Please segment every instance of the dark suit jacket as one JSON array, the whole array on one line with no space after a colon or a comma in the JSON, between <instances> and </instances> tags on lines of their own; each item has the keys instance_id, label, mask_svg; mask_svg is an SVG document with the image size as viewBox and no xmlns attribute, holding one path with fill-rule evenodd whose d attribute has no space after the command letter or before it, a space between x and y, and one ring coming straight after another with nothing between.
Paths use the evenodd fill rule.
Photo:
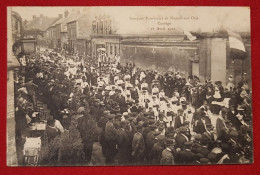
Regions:
<instances>
[{"instance_id":1,"label":"dark suit jacket","mask_svg":"<svg viewBox=\"0 0 260 175\"><path fill-rule=\"evenodd\" d=\"M207 157L210 152L208 149L208 148L202 146L197 149L197 153L203 155L205 157Z\"/></svg>"},{"instance_id":2,"label":"dark suit jacket","mask_svg":"<svg viewBox=\"0 0 260 175\"><path fill-rule=\"evenodd\" d=\"M174 127L176 129L180 127L181 126L183 126L183 123L181 122L181 118L179 118L184 116L179 116L179 115L175 118L175 122ZM183 122L185 121L184 119Z\"/></svg>"},{"instance_id":3,"label":"dark suit jacket","mask_svg":"<svg viewBox=\"0 0 260 175\"><path fill-rule=\"evenodd\" d=\"M195 122L194 132L199 133L197 134L202 134L207 131L206 130L206 129L204 124L200 118L197 122Z\"/></svg>"},{"instance_id":4,"label":"dark suit jacket","mask_svg":"<svg viewBox=\"0 0 260 175\"><path fill-rule=\"evenodd\" d=\"M137 132L134 135L132 143L132 154L135 161L139 161L144 159L145 153L145 144L144 139L141 133Z\"/></svg>"},{"instance_id":5,"label":"dark suit jacket","mask_svg":"<svg viewBox=\"0 0 260 175\"><path fill-rule=\"evenodd\" d=\"M160 163L162 165L174 165L175 163L174 158L172 152L166 149L165 148L162 152L162 157Z\"/></svg>"},{"instance_id":6,"label":"dark suit jacket","mask_svg":"<svg viewBox=\"0 0 260 175\"><path fill-rule=\"evenodd\" d=\"M176 148L180 148L183 149L184 147L184 143L188 141L182 134L178 134L175 138L176 144Z\"/></svg>"},{"instance_id":7,"label":"dark suit jacket","mask_svg":"<svg viewBox=\"0 0 260 175\"><path fill-rule=\"evenodd\" d=\"M118 131L118 149L117 149L118 151L116 155L116 159L118 159L118 162L121 163L127 163L129 160L131 153L131 144L130 137L126 132L124 129L120 128Z\"/></svg>"},{"instance_id":8,"label":"dark suit jacket","mask_svg":"<svg viewBox=\"0 0 260 175\"><path fill-rule=\"evenodd\" d=\"M155 143L152 148L150 152L150 157L152 161L153 164L155 165L159 165L160 163L161 158L162 154L162 152L164 149L164 147L159 143Z\"/></svg>"},{"instance_id":9,"label":"dark suit jacket","mask_svg":"<svg viewBox=\"0 0 260 175\"><path fill-rule=\"evenodd\" d=\"M146 149L148 152L149 155L151 149L152 149L155 139L154 135L154 131L151 131L147 134L145 142L146 144Z\"/></svg>"},{"instance_id":10,"label":"dark suit jacket","mask_svg":"<svg viewBox=\"0 0 260 175\"><path fill-rule=\"evenodd\" d=\"M190 151L186 150L182 151L179 152L180 163L183 164L191 164L194 160L195 154Z\"/></svg>"}]
</instances>

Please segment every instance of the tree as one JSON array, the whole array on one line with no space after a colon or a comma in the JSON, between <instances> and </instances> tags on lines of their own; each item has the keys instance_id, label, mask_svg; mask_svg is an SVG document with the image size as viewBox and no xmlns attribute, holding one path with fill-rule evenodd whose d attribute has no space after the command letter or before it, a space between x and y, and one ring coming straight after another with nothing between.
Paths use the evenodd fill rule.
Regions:
<instances>
[{"instance_id":1,"label":"tree","mask_svg":"<svg viewBox=\"0 0 260 175\"><path fill-rule=\"evenodd\" d=\"M71 124L68 131L66 131L60 135L55 138L54 140L49 143L46 149L42 151L42 164L45 165L67 165L71 166L76 165L81 165L85 159L85 155L83 149L83 145L81 137L79 132L77 128L77 120L74 118L72 118Z\"/></svg>"}]
</instances>

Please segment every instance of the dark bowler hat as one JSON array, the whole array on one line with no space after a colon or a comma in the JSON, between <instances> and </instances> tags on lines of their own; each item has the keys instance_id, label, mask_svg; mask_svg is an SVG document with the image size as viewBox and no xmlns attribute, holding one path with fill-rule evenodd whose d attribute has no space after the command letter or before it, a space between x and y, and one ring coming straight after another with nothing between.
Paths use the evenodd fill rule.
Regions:
<instances>
[{"instance_id":1,"label":"dark bowler hat","mask_svg":"<svg viewBox=\"0 0 260 175\"><path fill-rule=\"evenodd\" d=\"M182 126L179 128L179 132L183 133L187 131L187 128L183 126Z\"/></svg>"},{"instance_id":2,"label":"dark bowler hat","mask_svg":"<svg viewBox=\"0 0 260 175\"><path fill-rule=\"evenodd\" d=\"M129 117L128 119L129 121L133 121L134 117Z\"/></svg>"},{"instance_id":3,"label":"dark bowler hat","mask_svg":"<svg viewBox=\"0 0 260 175\"><path fill-rule=\"evenodd\" d=\"M137 130L141 131L139 130L142 130L143 127L141 126L143 125L137 125L136 129L137 127Z\"/></svg>"},{"instance_id":4,"label":"dark bowler hat","mask_svg":"<svg viewBox=\"0 0 260 175\"><path fill-rule=\"evenodd\" d=\"M167 136L167 138L174 139L174 135L175 137L174 133L168 133Z\"/></svg>"},{"instance_id":5,"label":"dark bowler hat","mask_svg":"<svg viewBox=\"0 0 260 175\"><path fill-rule=\"evenodd\" d=\"M154 134L154 136L157 136L162 133L159 131L155 131Z\"/></svg>"},{"instance_id":6,"label":"dark bowler hat","mask_svg":"<svg viewBox=\"0 0 260 175\"><path fill-rule=\"evenodd\" d=\"M148 112L144 112L144 116L147 116L151 113Z\"/></svg>"},{"instance_id":7,"label":"dark bowler hat","mask_svg":"<svg viewBox=\"0 0 260 175\"><path fill-rule=\"evenodd\" d=\"M158 135L154 138L157 139L159 141L163 141L167 138L163 135Z\"/></svg>"},{"instance_id":8,"label":"dark bowler hat","mask_svg":"<svg viewBox=\"0 0 260 175\"><path fill-rule=\"evenodd\" d=\"M158 127L159 132L160 131L163 131L164 127L165 128L163 124L160 124Z\"/></svg>"},{"instance_id":9,"label":"dark bowler hat","mask_svg":"<svg viewBox=\"0 0 260 175\"><path fill-rule=\"evenodd\" d=\"M115 116L116 115L112 114L108 116L109 121L110 120L115 118Z\"/></svg>"},{"instance_id":10,"label":"dark bowler hat","mask_svg":"<svg viewBox=\"0 0 260 175\"><path fill-rule=\"evenodd\" d=\"M155 129L156 127L157 126L153 124L149 127L151 127L151 129Z\"/></svg>"},{"instance_id":11,"label":"dark bowler hat","mask_svg":"<svg viewBox=\"0 0 260 175\"><path fill-rule=\"evenodd\" d=\"M191 147L193 143L189 141L188 141L184 143L186 145L184 146Z\"/></svg>"},{"instance_id":12,"label":"dark bowler hat","mask_svg":"<svg viewBox=\"0 0 260 175\"><path fill-rule=\"evenodd\" d=\"M195 139L200 140L202 138L201 134L195 134L194 137Z\"/></svg>"},{"instance_id":13,"label":"dark bowler hat","mask_svg":"<svg viewBox=\"0 0 260 175\"><path fill-rule=\"evenodd\" d=\"M120 121L120 126L122 127L126 126L127 122L125 121Z\"/></svg>"},{"instance_id":14,"label":"dark bowler hat","mask_svg":"<svg viewBox=\"0 0 260 175\"><path fill-rule=\"evenodd\" d=\"M166 139L166 144L167 146L171 146L175 145L175 140L173 139L168 139L170 138Z\"/></svg>"},{"instance_id":15,"label":"dark bowler hat","mask_svg":"<svg viewBox=\"0 0 260 175\"><path fill-rule=\"evenodd\" d=\"M208 158L201 158L200 161L201 164L209 164L210 162Z\"/></svg>"},{"instance_id":16,"label":"dark bowler hat","mask_svg":"<svg viewBox=\"0 0 260 175\"><path fill-rule=\"evenodd\" d=\"M191 122L188 121L184 121L184 125L187 125Z\"/></svg>"}]
</instances>

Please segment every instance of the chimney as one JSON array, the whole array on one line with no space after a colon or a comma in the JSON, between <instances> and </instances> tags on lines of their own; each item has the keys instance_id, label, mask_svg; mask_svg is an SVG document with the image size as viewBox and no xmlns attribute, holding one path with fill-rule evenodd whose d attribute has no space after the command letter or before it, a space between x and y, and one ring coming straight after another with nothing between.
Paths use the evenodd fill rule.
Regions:
<instances>
[{"instance_id":1,"label":"chimney","mask_svg":"<svg viewBox=\"0 0 260 175\"><path fill-rule=\"evenodd\" d=\"M33 15L33 19L37 18L36 17L36 15Z\"/></svg>"},{"instance_id":2,"label":"chimney","mask_svg":"<svg viewBox=\"0 0 260 175\"><path fill-rule=\"evenodd\" d=\"M63 18L63 14L59 14L58 17L59 18Z\"/></svg>"},{"instance_id":3,"label":"chimney","mask_svg":"<svg viewBox=\"0 0 260 175\"><path fill-rule=\"evenodd\" d=\"M67 17L69 14L68 10L65 10L64 15L64 17Z\"/></svg>"}]
</instances>

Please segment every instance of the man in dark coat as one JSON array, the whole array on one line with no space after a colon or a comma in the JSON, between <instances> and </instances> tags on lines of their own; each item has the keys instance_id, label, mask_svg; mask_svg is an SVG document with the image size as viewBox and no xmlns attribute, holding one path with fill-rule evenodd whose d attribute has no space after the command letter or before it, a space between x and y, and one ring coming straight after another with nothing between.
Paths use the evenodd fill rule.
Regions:
<instances>
[{"instance_id":1,"label":"man in dark coat","mask_svg":"<svg viewBox=\"0 0 260 175\"><path fill-rule=\"evenodd\" d=\"M183 164L189 165L192 164L192 163L195 159L195 154L192 152L191 151L192 142L188 142L190 141L184 143L185 147L185 149L184 150L179 152L180 163Z\"/></svg>"},{"instance_id":2,"label":"man in dark coat","mask_svg":"<svg viewBox=\"0 0 260 175\"><path fill-rule=\"evenodd\" d=\"M137 127L137 131L134 135L132 142L132 155L134 163L137 163L135 164L139 165L144 163L145 153L145 142L143 136L141 132L142 132L142 126L138 125Z\"/></svg>"},{"instance_id":3,"label":"man in dark coat","mask_svg":"<svg viewBox=\"0 0 260 175\"><path fill-rule=\"evenodd\" d=\"M152 131L148 132L148 133L145 140L146 150L146 157L149 162L150 160L150 152L154 144L155 138L154 133L155 135L156 130L155 132L156 126L154 125L152 125L150 126L151 130Z\"/></svg>"},{"instance_id":4,"label":"man in dark coat","mask_svg":"<svg viewBox=\"0 0 260 175\"><path fill-rule=\"evenodd\" d=\"M114 158L117 152L116 146L117 144L117 140L118 136L117 135L117 131L114 126L113 121L116 115L112 114L108 116L108 122L106 123L105 130L105 138L107 145L106 163L110 164L114 162Z\"/></svg>"},{"instance_id":5,"label":"man in dark coat","mask_svg":"<svg viewBox=\"0 0 260 175\"><path fill-rule=\"evenodd\" d=\"M106 124L108 121L108 116L110 115L109 111L104 111L104 113L103 117L99 120L98 124L98 128L99 127L102 129L100 137L100 143L102 147L102 152L104 156L105 158L106 156L107 151L106 153L106 151L107 147L105 137L105 130Z\"/></svg>"},{"instance_id":6,"label":"man in dark coat","mask_svg":"<svg viewBox=\"0 0 260 175\"><path fill-rule=\"evenodd\" d=\"M162 150L163 151L165 147L165 143L164 142L166 138L164 137L166 136L161 135L157 135L159 136L156 136L154 145L153 146L150 152L150 157L152 161L152 164L155 165L159 165L160 163L161 158L162 154Z\"/></svg>"},{"instance_id":7,"label":"man in dark coat","mask_svg":"<svg viewBox=\"0 0 260 175\"><path fill-rule=\"evenodd\" d=\"M131 144L130 137L127 133L125 129L127 124L126 121L121 121L120 124L120 128L118 130L118 144L117 142L118 147L118 151L115 158L118 160L118 164L120 165L124 165L129 163L130 158L131 154Z\"/></svg>"},{"instance_id":8,"label":"man in dark coat","mask_svg":"<svg viewBox=\"0 0 260 175\"><path fill-rule=\"evenodd\" d=\"M161 165L175 165L175 162L173 154L173 149L174 143L175 143L173 139L167 139L166 142L166 147L162 152L162 154L160 162Z\"/></svg>"},{"instance_id":9,"label":"man in dark coat","mask_svg":"<svg viewBox=\"0 0 260 175\"><path fill-rule=\"evenodd\" d=\"M184 123L186 119L184 112L184 111L182 108L178 110L178 114L176 118L175 119L174 128L176 129L184 125Z\"/></svg>"},{"instance_id":10,"label":"man in dark coat","mask_svg":"<svg viewBox=\"0 0 260 175\"><path fill-rule=\"evenodd\" d=\"M78 126L77 126L81 136L83 145L85 147L83 147L85 155L85 158L86 162L90 162L91 160L92 153L93 149L93 145L95 141L95 138L91 135L89 134L90 130L89 125L90 127L89 122L92 120L94 123L94 120L90 114L89 115L88 111L84 111L82 116L77 119Z\"/></svg>"},{"instance_id":11,"label":"man in dark coat","mask_svg":"<svg viewBox=\"0 0 260 175\"><path fill-rule=\"evenodd\" d=\"M206 128L204 117L205 116L200 116L198 120L195 122L194 131L195 132L199 134L202 134L207 131Z\"/></svg>"},{"instance_id":12,"label":"man in dark coat","mask_svg":"<svg viewBox=\"0 0 260 175\"><path fill-rule=\"evenodd\" d=\"M179 133L177 134L175 138L176 144L176 148L180 148L182 151L184 148L184 143L190 140L188 138L185 134L187 130L187 128L185 127L180 127L179 129Z\"/></svg>"},{"instance_id":13,"label":"man in dark coat","mask_svg":"<svg viewBox=\"0 0 260 175\"><path fill-rule=\"evenodd\" d=\"M198 147L196 151L197 153L198 154L204 157L207 157L210 152L207 146L207 140L204 138L203 138L201 143L201 147Z\"/></svg>"}]
</instances>

